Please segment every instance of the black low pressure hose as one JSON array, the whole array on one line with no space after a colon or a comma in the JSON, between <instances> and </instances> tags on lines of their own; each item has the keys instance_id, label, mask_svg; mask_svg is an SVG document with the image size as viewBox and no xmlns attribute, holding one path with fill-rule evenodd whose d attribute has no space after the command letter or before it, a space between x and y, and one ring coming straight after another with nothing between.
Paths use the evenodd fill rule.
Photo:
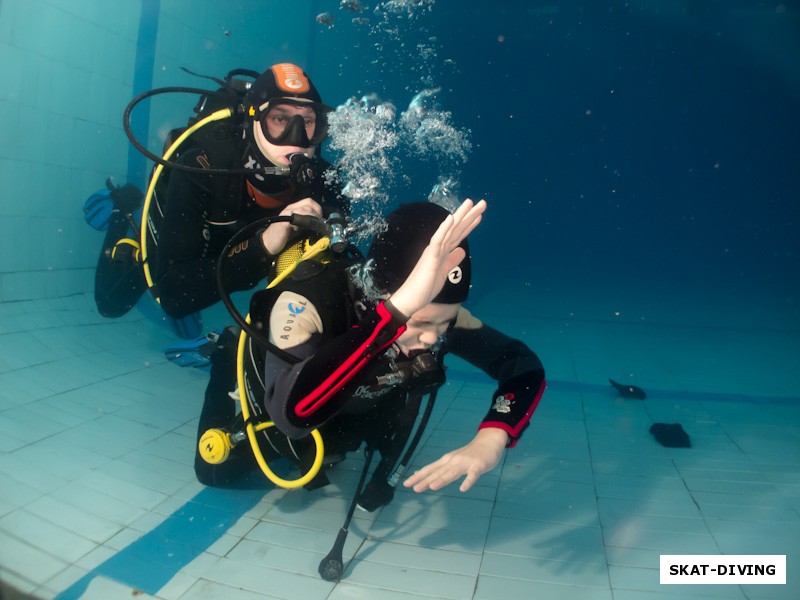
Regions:
<instances>
[{"instance_id":1,"label":"black low pressure hose","mask_svg":"<svg viewBox=\"0 0 800 600\"><path fill-rule=\"evenodd\" d=\"M137 140L130 126L131 111L142 101L156 95L168 93L187 93L222 97L228 100L233 100L230 93L212 91L199 88L185 87L165 87L147 91L135 97L126 107L123 113L123 128L128 138L134 147L147 158L165 167L191 173L197 173L209 175L224 175L251 174L255 172L267 175L284 175L288 173L288 169L281 167L264 167L257 169L242 168L238 169L206 169L198 167L192 167L164 159L151 152ZM235 104L230 108L232 116L245 110L241 105Z\"/></svg>"},{"instance_id":2,"label":"black low pressure hose","mask_svg":"<svg viewBox=\"0 0 800 600\"><path fill-rule=\"evenodd\" d=\"M417 447L426 428L432 412L436 398L438 390L433 390L428 397L426 407L415 434L398 466L395 469L394 473L390 474L388 483L391 487L395 487L398 479L410 462Z\"/></svg>"},{"instance_id":3,"label":"black low pressure hose","mask_svg":"<svg viewBox=\"0 0 800 600\"><path fill-rule=\"evenodd\" d=\"M335 581L341 578L344 569L343 558L343 547L349 531L349 526L357 506L358 500L364 487L364 483L375 451L367 446L365 462L353 499L350 506L344 523L338 533L337 537L331 550L322 560L319 565L318 570L321 577L327 581Z\"/></svg>"},{"instance_id":4,"label":"black low pressure hose","mask_svg":"<svg viewBox=\"0 0 800 600\"><path fill-rule=\"evenodd\" d=\"M435 402L437 390L429 392L425 410L419 422L413 439L408 443L411 432L417 419L423 394L410 394L403 416L413 418L413 422L401 422L393 439L392 449L384 456L376 468L369 483L364 489L358 500L359 506L370 512L389 503L393 499L396 487L410 462L426 428ZM403 447L407 445L407 449L400 460Z\"/></svg>"},{"instance_id":5,"label":"black low pressure hose","mask_svg":"<svg viewBox=\"0 0 800 600\"><path fill-rule=\"evenodd\" d=\"M224 284L224 264L231 250L236 244L252 235L257 231L277 222L288 222L302 229L313 231L318 234L330 236L332 240L332 246L342 233L343 222L341 216L335 213L328 222L315 216L296 214L285 216L278 215L264 218L250 223L234 234L226 244L218 257L216 269L216 278L218 291L224 305L237 324L255 341L284 360L292 364L299 362L298 358L284 351L271 343L266 335L255 328L243 317L234 304ZM336 251L344 251L343 247Z\"/></svg>"},{"instance_id":6,"label":"black low pressure hose","mask_svg":"<svg viewBox=\"0 0 800 600\"><path fill-rule=\"evenodd\" d=\"M282 216L278 215L264 218L253 222L243 228L233 235L224 247L217 260L216 273L217 285L221 300L229 313L240 327L256 342L273 352L281 358L293 364L299 362L297 358L285 352L270 342L265 334L257 330L243 317L234 304L225 286L223 278L224 274L224 265L230 251L237 243L261 229L278 222L292 222L294 215L288 216Z\"/></svg>"}]
</instances>

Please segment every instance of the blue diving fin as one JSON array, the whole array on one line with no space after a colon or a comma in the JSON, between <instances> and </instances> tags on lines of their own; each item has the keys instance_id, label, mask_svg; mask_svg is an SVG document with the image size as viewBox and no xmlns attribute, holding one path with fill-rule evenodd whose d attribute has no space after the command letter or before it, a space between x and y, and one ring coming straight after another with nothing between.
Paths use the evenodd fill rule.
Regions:
<instances>
[{"instance_id":1,"label":"blue diving fin","mask_svg":"<svg viewBox=\"0 0 800 600\"><path fill-rule=\"evenodd\" d=\"M90 226L99 231L104 231L108 230L112 213L114 206L110 191L106 188L96 192L89 197L83 205L84 219Z\"/></svg>"},{"instance_id":2,"label":"blue diving fin","mask_svg":"<svg viewBox=\"0 0 800 600\"><path fill-rule=\"evenodd\" d=\"M211 332L207 334L199 336L194 339L177 342L167 347L164 351L166 358L182 367L191 367L200 369L206 371L210 371L211 362L210 359L211 355L217 346L217 342L220 332Z\"/></svg>"}]
</instances>

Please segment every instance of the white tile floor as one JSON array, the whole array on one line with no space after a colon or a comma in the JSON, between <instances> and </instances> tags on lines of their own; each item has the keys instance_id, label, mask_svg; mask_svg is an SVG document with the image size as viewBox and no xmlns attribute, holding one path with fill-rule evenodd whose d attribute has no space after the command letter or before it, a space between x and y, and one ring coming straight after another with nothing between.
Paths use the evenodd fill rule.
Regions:
<instances>
[{"instance_id":1,"label":"white tile floor","mask_svg":"<svg viewBox=\"0 0 800 600\"><path fill-rule=\"evenodd\" d=\"M664 319L647 303L616 317L612 299L593 297L591 307L574 315L568 294L551 292L551 305L509 307L505 296L502 314L487 295L472 306L485 320L528 341L544 359L550 386L523 441L466 496L454 489L418 496L401 490L393 503L375 515L357 514L344 553L351 561L340 584L325 583L315 572L340 526L358 474L360 458L351 458L334 471L332 486L314 493L274 490L226 492L206 489L195 481L192 468L195 427L207 374L167 362L161 352L174 338L136 313L115 322L96 317L90 297L0 305L0 581L36 598L117 599L141 589L141 596L172 600L329 599L377 598L390 600L535 598L640 599L657 598L794 599L800 596L800 350L797 315L775 315L731 329L731 307L714 321L694 313ZM660 554L723 554L787 554L787 586L660 586L658 567ZM416 463L434 458L469 438L494 387L464 364L454 360ZM680 422L692 438L692 449L667 449L656 443L648 430L653 422ZM609 377L641 385L650 393L646 400L622 400L606 382Z\"/></svg>"}]
</instances>

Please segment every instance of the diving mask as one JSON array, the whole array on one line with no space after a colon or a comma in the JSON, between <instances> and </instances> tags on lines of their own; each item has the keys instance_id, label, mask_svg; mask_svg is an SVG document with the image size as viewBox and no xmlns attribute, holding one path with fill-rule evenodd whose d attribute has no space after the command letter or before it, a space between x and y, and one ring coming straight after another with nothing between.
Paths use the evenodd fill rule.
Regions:
<instances>
[{"instance_id":1,"label":"diving mask","mask_svg":"<svg viewBox=\"0 0 800 600\"><path fill-rule=\"evenodd\" d=\"M327 136L328 130L327 114L328 108L320 103L281 99L276 99L266 103L259 108L258 120L261 131L266 139L272 144L279 146L288 146L306 148L319 145Z\"/></svg>"}]
</instances>

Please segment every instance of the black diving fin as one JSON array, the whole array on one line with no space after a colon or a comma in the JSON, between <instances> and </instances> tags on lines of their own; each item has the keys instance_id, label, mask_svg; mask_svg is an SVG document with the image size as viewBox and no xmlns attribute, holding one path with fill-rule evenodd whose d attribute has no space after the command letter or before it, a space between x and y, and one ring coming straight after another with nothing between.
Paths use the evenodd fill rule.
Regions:
<instances>
[{"instance_id":1,"label":"black diving fin","mask_svg":"<svg viewBox=\"0 0 800 600\"><path fill-rule=\"evenodd\" d=\"M618 390L619 394L624 398L637 399L643 400L647 397L645 391L637 386L620 384L612 379L609 379L609 383Z\"/></svg>"}]
</instances>

